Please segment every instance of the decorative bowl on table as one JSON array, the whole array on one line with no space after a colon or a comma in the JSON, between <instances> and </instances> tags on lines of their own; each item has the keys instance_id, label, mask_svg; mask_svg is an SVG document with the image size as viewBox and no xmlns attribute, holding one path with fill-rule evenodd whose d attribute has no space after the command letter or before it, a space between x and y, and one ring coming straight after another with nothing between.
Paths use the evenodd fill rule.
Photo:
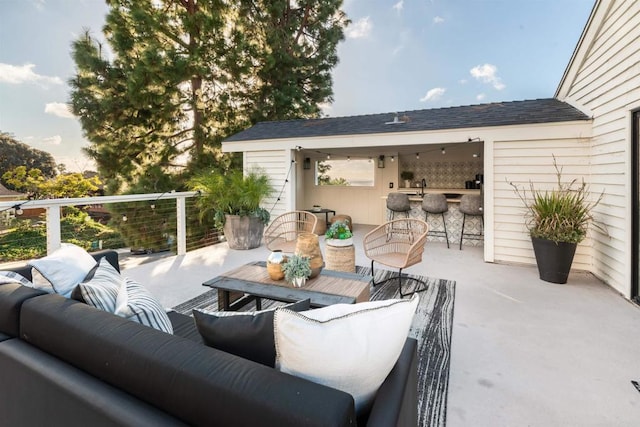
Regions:
<instances>
[{"instance_id":1,"label":"decorative bowl on table","mask_svg":"<svg viewBox=\"0 0 640 427\"><path fill-rule=\"evenodd\" d=\"M319 205L313 205L312 210L314 212L320 212L322 209L323 208Z\"/></svg>"}]
</instances>

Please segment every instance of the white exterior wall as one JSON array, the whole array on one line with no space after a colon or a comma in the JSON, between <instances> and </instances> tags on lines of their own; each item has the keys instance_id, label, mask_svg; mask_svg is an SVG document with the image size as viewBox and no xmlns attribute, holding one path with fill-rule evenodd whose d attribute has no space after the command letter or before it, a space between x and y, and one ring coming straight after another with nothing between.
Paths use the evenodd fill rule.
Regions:
<instances>
[{"instance_id":1,"label":"white exterior wall","mask_svg":"<svg viewBox=\"0 0 640 427\"><path fill-rule=\"evenodd\" d=\"M593 273L629 298L631 289L631 187L631 112L640 108L640 9L640 2L631 0L609 0L600 2L589 27L559 90L558 97L593 114L593 133L590 170L593 191L605 190L604 200L597 209L597 217L607 226L608 234L594 233L594 246Z\"/></svg>"},{"instance_id":2,"label":"white exterior wall","mask_svg":"<svg viewBox=\"0 0 640 427\"><path fill-rule=\"evenodd\" d=\"M557 188L557 178L552 156L556 157L558 165L563 167L562 182L569 182L573 179L588 181L589 163L589 144L587 138L573 139L513 140L493 141L493 177L494 195L491 209L494 213L494 257L496 261L535 264L535 258L525 219L526 213L523 202L519 199L510 182L525 190L527 196L530 196L530 184L541 190ZM592 241L586 238L577 248L572 269L591 270Z\"/></svg>"},{"instance_id":3,"label":"white exterior wall","mask_svg":"<svg viewBox=\"0 0 640 427\"><path fill-rule=\"evenodd\" d=\"M272 196L264 200L261 206L270 212L272 220L279 215L285 212L292 210L295 203L295 193L292 185L295 181L295 165L291 163L292 157L291 150L274 150L268 151L249 151L244 153L243 163L246 171L254 167L261 168L270 178L270 182L274 189Z\"/></svg>"}]
</instances>

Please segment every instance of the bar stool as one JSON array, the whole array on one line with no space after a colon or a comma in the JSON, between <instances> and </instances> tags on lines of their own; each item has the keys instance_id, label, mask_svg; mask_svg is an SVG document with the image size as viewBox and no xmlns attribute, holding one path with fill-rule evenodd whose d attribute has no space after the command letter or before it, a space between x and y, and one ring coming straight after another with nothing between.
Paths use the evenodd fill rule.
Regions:
<instances>
[{"instance_id":1,"label":"bar stool","mask_svg":"<svg viewBox=\"0 0 640 427\"><path fill-rule=\"evenodd\" d=\"M389 193L387 198L386 205L387 209L391 211L391 220L395 219L395 212L404 212L406 217L409 218L409 212L411 209L408 195L403 193L396 192L394 193Z\"/></svg>"},{"instance_id":2,"label":"bar stool","mask_svg":"<svg viewBox=\"0 0 640 427\"><path fill-rule=\"evenodd\" d=\"M448 206L445 194L425 194L422 203L422 209L425 213L425 221L428 222L428 214L441 214L445 231L438 230L434 230L429 226L429 234L444 236L446 239L447 247L450 248L449 243L444 212L448 212Z\"/></svg>"},{"instance_id":3,"label":"bar stool","mask_svg":"<svg viewBox=\"0 0 640 427\"><path fill-rule=\"evenodd\" d=\"M482 228L484 227L483 217L482 198L480 195L463 195L460 200L460 205L459 209L462 214L463 212L463 220L461 232L459 248L461 251L463 238L465 235L469 239L474 239L479 240L483 238L483 232L479 233L464 233L465 221L467 215L472 216L481 216Z\"/></svg>"}]
</instances>

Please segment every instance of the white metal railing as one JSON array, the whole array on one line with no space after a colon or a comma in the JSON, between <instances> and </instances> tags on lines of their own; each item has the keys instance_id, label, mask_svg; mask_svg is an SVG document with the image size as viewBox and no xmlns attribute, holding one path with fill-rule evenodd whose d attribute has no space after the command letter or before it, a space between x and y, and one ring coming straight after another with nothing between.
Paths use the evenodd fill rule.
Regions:
<instances>
[{"instance_id":1,"label":"white metal railing","mask_svg":"<svg viewBox=\"0 0 640 427\"><path fill-rule=\"evenodd\" d=\"M182 255L186 253L186 199L197 195L197 192L168 192L166 193L157 193L126 195L77 198L43 199L39 200L23 200L0 202L0 212L13 208L19 209L34 208L44 208L46 212L47 246L47 254L61 247L61 207L71 206L146 201L153 201L171 199L176 199L176 209L177 227L176 234L177 254Z\"/></svg>"}]
</instances>

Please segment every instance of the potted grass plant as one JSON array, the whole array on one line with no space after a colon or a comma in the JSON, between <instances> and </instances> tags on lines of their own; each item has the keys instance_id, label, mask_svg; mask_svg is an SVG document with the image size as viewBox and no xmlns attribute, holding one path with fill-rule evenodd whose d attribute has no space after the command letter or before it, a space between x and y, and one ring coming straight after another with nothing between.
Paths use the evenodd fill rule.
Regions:
<instances>
[{"instance_id":1,"label":"potted grass plant","mask_svg":"<svg viewBox=\"0 0 640 427\"><path fill-rule=\"evenodd\" d=\"M310 265L310 260L308 257L295 254L288 257L286 261L282 266L282 268L284 275L286 281L291 283L296 287L300 287L304 285L307 279L311 276L312 272Z\"/></svg>"},{"instance_id":2,"label":"potted grass plant","mask_svg":"<svg viewBox=\"0 0 640 427\"><path fill-rule=\"evenodd\" d=\"M199 210L200 220L207 215L213 215L215 227L223 230L226 239L231 249L252 249L260 246L264 227L268 223L270 216L269 212L260 206L263 200L274 192L268 177L262 170L253 168L244 175L243 170L222 171L206 171L195 176L187 183L192 190L200 192L200 196L196 199L196 205Z\"/></svg>"},{"instance_id":3,"label":"potted grass plant","mask_svg":"<svg viewBox=\"0 0 640 427\"><path fill-rule=\"evenodd\" d=\"M534 184L530 182L528 191L511 182L510 184L527 209L527 225L532 242L540 277L544 281L561 284L566 283L578 243L585 239L590 225L603 229L594 219L593 210L601 201L603 193L594 200L584 180L579 181L575 179L568 182L562 182L562 168L558 166L555 156L553 156L553 164L556 171L557 183L556 188L549 190L542 190L535 188Z\"/></svg>"}]
</instances>

